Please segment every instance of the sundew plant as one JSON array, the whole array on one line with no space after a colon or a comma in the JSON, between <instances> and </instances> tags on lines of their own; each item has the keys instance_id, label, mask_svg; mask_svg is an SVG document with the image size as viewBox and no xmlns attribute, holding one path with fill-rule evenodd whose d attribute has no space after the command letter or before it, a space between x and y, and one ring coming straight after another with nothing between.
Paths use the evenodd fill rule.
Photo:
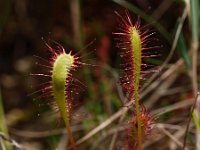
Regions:
<instances>
[{"instance_id":1,"label":"sundew plant","mask_svg":"<svg viewBox=\"0 0 200 150\"><path fill-rule=\"evenodd\" d=\"M43 98L47 99L46 103L51 105L52 104L54 105L54 109L57 109L65 123L67 133L74 150L77 150L76 146L72 133L70 126L70 122L73 104L74 104L73 100L74 100L73 96L75 91L73 90L77 89L74 84L75 84L77 79L73 77L72 72L73 71L77 69L83 63L79 62L79 57L75 54L74 56L71 51L68 53L65 52L65 50L60 44L56 43L57 47L57 49L52 48L46 41L46 44L51 54L51 58L48 60L38 57L40 59L45 63L47 64L37 64L48 69L49 74L31 74L34 76L41 76L48 77L50 81L43 83L40 87L41 89L33 93L41 93L36 99L40 98L39 99Z\"/></svg>"},{"instance_id":2,"label":"sundew plant","mask_svg":"<svg viewBox=\"0 0 200 150\"><path fill-rule=\"evenodd\" d=\"M145 73L149 73L152 71L144 71L141 69L149 65L142 61L147 57L154 57L152 50L153 49L159 48L159 46L153 46L149 47L148 44L151 40L156 40L150 37L154 34L146 27L141 27L139 18L133 26L133 24L127 10L124 17L116 12L117 15L120 19L119 32L113 33L118 36L117 40L118 40L117 46L123 51L121 54L125 62L123 66L124 73L125 75L122 79L122 85L128 93L128 100L133 101L133 107L135 111L135 116L132 117L134 118L131 122L129 133L128 145L128 149L137 149L142 150L142 142L144 138L145 134L149 133L149 129L151 129L152 121L151 117L145 111L141 111L139 91L140 84L140 80L143 80L142 75Z\"/></svg>"},{"instance_id":3,"label":"sundew plant","mask_svg":"<svg viewBox=\"0 0 200 150\"><path fill-rule=\"evenodd\" d=\"M173 150L178 149L189 150L200 149L200 108L199 95L200 79L199 72L200 64L198 60L199 56L199 31L200 23L199 0L168 1L152 0L113 0L109 1L95 0L79 1L81 0L37 1L23 0L19 1L5 0L0 3L0 140L0 150L30 150L34 149L39 150L148 150Z\"/></svg>"}]
</instances>

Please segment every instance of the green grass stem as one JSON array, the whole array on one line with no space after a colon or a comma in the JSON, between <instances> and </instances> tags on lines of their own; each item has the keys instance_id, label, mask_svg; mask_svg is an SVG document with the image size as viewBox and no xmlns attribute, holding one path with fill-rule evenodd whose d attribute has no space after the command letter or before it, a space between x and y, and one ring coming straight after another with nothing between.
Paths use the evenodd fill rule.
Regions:
<instances>
[{"instance_id":1,"label":"green grass stem","mask_svg":"<svg viewBox=\"0 0 200 150\"><path fill-rule=\"evenodd\" d=\"M8 134L8 131L5 117L3 103L1 92L1 88L0 91L0 132L3 132L6 136L10 136ZM5 142L6 149L9 150L13 150L13 148L11 144L7 142Z\"/></svg>"}]
</instances>

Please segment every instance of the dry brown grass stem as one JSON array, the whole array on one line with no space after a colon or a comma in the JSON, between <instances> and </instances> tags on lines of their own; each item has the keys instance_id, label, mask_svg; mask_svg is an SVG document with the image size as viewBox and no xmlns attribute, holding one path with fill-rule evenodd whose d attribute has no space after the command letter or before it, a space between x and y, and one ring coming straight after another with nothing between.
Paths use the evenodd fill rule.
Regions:
<instances>
[{"instance_id":1,"label":"dry brown grass stem","mask_svg":"<svg viewBox=\"0 0 200 150\"><path fill-rule=\"evenodd\" d=\"M162 132L175 142L179 147L183 147L183 145L174 135L169 132L164 128L160 128ZM185 149L188 150L188 148Z\"/></svg>"},{"instance_id":2,"label":"dry brown grass stem","mask_svg":"<svg viewBox=\"0 0 200 150\"><path fill-rule=\"evenodd\" d=\"M174 38L170 52L166 59L163 63L161 67L160 66L160 70L163 70L166 66L168 62L169 62L173 55L175 51L178 41L180 34L182 30L182 27L187 15L188 11L188 6L186 5L184 10L179 24L175 34L175 38ZM150 79L147 81L150 81L146 83L141 89L142 91L143 89L145 94L146 93L148 92L148 88L147 88L151 83L159 74L159 72L157 72L153 75L152 75Z\"/></svg>"}]
</instances>

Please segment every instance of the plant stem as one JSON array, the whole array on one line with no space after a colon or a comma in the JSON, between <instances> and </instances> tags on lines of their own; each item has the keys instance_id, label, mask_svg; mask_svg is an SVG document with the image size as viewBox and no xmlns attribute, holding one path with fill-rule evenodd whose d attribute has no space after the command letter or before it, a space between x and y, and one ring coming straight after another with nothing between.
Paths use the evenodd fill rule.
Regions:
<instances>
[{"instance_id":1,"label":"plant stem","mask_svg":"<svg viewBox=\"0 0 200 150\"><path fill-rule=\"evenodd\" d=\"M77 148L72 134L70 127L69 120L67 121L66 119L65 121L67 134L69 138L71 145L72 143L73 149L73 150L77 150Z\"/></svg>"},{"instance_id":2,"label":"plant stem","mask_svg":"<svg viewBox=\"0 0 200 150\"><path fill-rule=\"evenodd\" d=\"M186 128L184 139L183 146L183 150L185 149L186 143L187 134L189 130L189 126L191 121L192 115L193 115L196 104L197 100L199 96L199 94L198 92L195 98L193 106L191 107L191 111L188 122Z\"/></svg>"},{"instance_id":3,"label":"plant stem","mask_svg":"<svg viewBox=\"0 0 200 150\"><path fill-rule=\"evenodd\" d=\"M8 135L8 131L5 118L4 110L3 105L3 101L1 95L1 88L0 90L0 131L2 131L7 137ZM6 142L2 144L5 144L6 149L8 150L12 150L13 149L12 145L8 142ZM0 148L1 150L1 145Z\"/></svg>"},{"instance_id":4,"label":"plant stem","mask_svg":"<svg viewBox=\"0 0 200 150\"><path fill-rule=\"evenodd\" d=\"M192 50L192 67L191 76L193 91L193 97L195 97L197 93L198 89L197 80L197 59L198 55L199 39L199 1L197 0L190 0L190 4L191 22L192 40L191 46ZM197 149L200 149L200 134L197 130L196 132L196 141ZM200 121L200 102L198 98L197 100L196 109L197 115Z\"/></svg>"},{"instance_id":5,"label":"plant stem","mask_svg":"<svg viewBox=\"0 0 200 150\"><path fill-rule=\"evenodd\" d=\"M142 150L142 138L141 123L140 111L139 96L138 91L135 91L134 95L135 103L135 108L137 121L138 133L138 150Z\"/></svg>"},{"instance_id":6,"label":"plant stem","mask_svg":"<svg viewBox=\"0 0 200 150\"><path fill-rule=\"evenodd\" d=\"M78 45L78 48L81 48L83 44L82 34L81 27L81 20L80 5L80 0L70 0L69 3L70 7L71 19L72 24L73 40L74 44Z\"/></svg>"}]
</instances>

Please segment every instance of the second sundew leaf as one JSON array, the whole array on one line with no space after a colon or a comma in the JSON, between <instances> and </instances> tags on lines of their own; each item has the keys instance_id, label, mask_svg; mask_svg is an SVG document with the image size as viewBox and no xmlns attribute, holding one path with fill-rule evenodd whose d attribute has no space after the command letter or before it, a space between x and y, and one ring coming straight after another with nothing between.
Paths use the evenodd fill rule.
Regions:
<instances>
[{"instance_id":1,"label":"second sundew leaf","mask_svg":"<svg viewBox=\"0 0 200 150\"><path fill-rule=\"evenodd\" d=\"M137 27L130 27L130 38L132 51L132 55L133 59L132 58L133 64L133 72L134 82L133 80L134 84L134 91L138 91L139 87L140 74L141 70L141 64L142 60L141 53L141 41L140 37L139 32L136 28Z\"/></svg>"},{"instance_id":2,"label":"second sundew leaf","mask_svg":"<svg viewBox=\"0 0 200 150\"><path fill-rule=\"evenodd\" d=\"M133 97L130 98L135 100L135 108L137 123L138 131L138 149L141 150L142 148L142 138L143 140L142 133L141 119L140 112L139 95L139 84L141 69L141 41L140 37L139 32L136 28L137 27L130 27L129 31L130 33L130 41L132 54L133 68L133 84L134 90Z\"/></svg>"},{"instance_id":3,"label":"second sundew leaf","mask_svg":"<svg viewBox=\"0 0 200 150\"><path fill-rule=\"evenodd\" d=\"M133 107L135 114L133 117L137 118L134 124L132 124L132 128L136 126L137 124L137 133L133 135L129 132L128 136L135 136L132 138L132 144L136 146L138 150L142 150L142 143L144 139L146 132L143 125L142 126L141 110L139 100L140 100L139 95L140 80L142 79L142 73L147 72L148 74L148 71L143 71L143 67L149 66L143 62L143 58L147 58L156 56L151 54L151 50L153 49L160 48L160 46L154 46L148 47L148 43L154 40L157 41L157 39L153 38L148 38L152 36L155 32L151 32L148 28L143 27L142 29L140 26L140 19L138 19L134 25L133 25L131 20L127 11L126 12L125 16L122 17L121 15L116 12L117 16L120 18L119 31L120 32L115 33L113 33L119 37L115 38L118 40L117 46L122 50L121 56L124 58L124 62L123 69L125 76L123 77L121 82L128 95L128 100L134 102ZM129 149L127 150L131 150L133 149ZM136 134L137 137L135 137Z\"/></svg>"}]
</instances>

